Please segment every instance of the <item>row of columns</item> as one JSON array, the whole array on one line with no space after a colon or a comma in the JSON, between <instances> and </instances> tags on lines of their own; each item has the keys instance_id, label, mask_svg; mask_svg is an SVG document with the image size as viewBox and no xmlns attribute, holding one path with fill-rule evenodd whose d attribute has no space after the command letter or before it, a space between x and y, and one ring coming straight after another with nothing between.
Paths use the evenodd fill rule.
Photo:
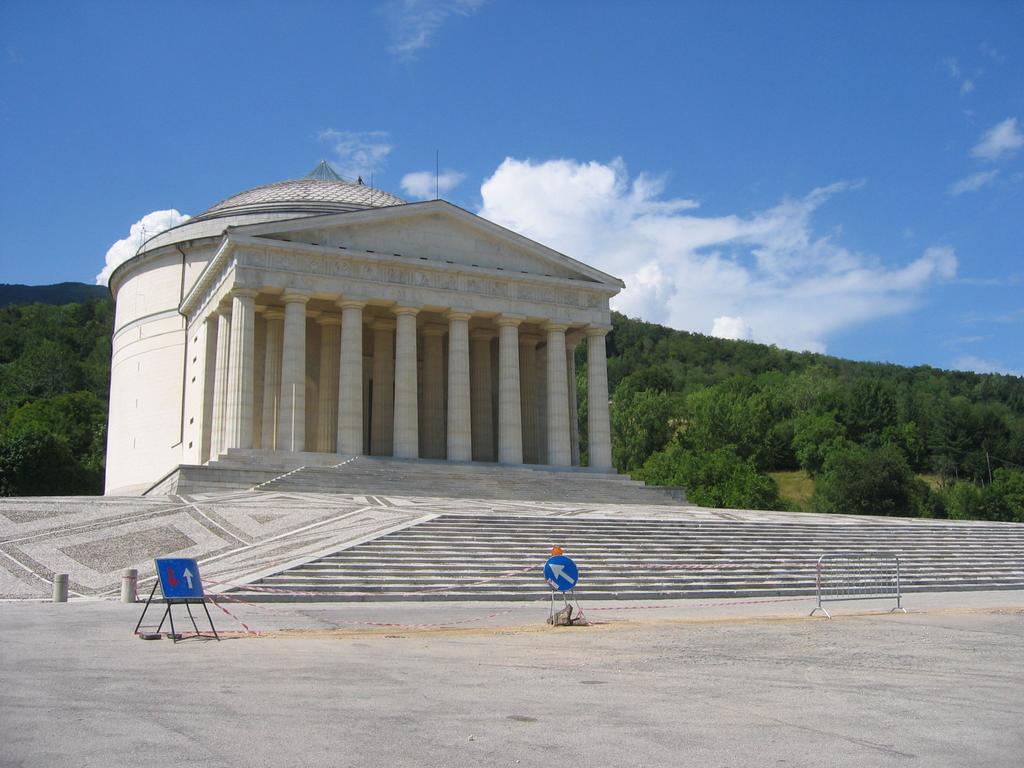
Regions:
<instances>
[{"instance_id":1,"label":"row of columns","mask_svg":"<svg viewBox=\"0 0 1024 768\"><path fill-rule=\"evenodd\" d=\"M419 458L421 423L425 433L424 454L453 461L494 460L504 464L540 463L566 467L578 462L574 354L566 342L567 324L546 324L546 346L538 350L539 335L520 333L521 317L498 316L497 437L493 434L491 345L494 330L469 328L471 313L453 310L446 313L447 325L429 323L422 330L425 357L421 414L417 358L417 307L394 308L394 318L374 319L370 454ZM361 454L364 448L363 377L363 301L339 301L340 315L320 316L321 333L316 446L306 446L306 293L285 293L282 309L267 309L260 446L254 446L255 291L235 290L229 307L219 311L208 321L217 325L212 412L211 454L215 456L229 448L252 448ZM611 453L604 326L586 328L588 375L587 401L590 467L611 469ZM443 334L448 333L447 405L445 409L443 377Z\"/></svg>"}]
</instances>

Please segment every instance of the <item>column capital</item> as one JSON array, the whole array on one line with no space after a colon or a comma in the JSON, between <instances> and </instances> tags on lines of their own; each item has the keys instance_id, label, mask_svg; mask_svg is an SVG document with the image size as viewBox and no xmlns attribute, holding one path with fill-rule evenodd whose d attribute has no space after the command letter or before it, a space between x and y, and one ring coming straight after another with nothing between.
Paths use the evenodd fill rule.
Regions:
<instances>
[{"instance_id":1,"label":"column capital","mask_svg":"<svg viewBox=\"0 0 1024 768\"><path fill-rule=\"evenodd\" d=\"M267 320L282 320L284 317L284 312L281 308L275 307L268 307L263 313L264 318Z\"/></svg>"},{"instance_id":2,"label":"column capital","mask_svg":"<svg viewBox=\"0 0 1024 768\"><path fill-rule=\"evenodd\" d=\"M563 333L569 329L569 325L565 323L559 323L550 321L543 324L542 329L549 333L556 332L561 332Z\"/></svg>"},{"instance_id":3,"label":"column capital","mask_svg":"<svg viewBox=\"0 0 1024 768\"><path fill-rule=\"evenodd\" d=\"M422 328L421 331L424 336L442 336L448 332L448 328L446 325L438 323L425 323Z\"/></svg>"},{"instance_id":4,"label":"column capital","mask_svg":"<svg viewBox=\"0 0 1024 768\"><path fill-rule=\"evenodd\" d=\"M365 307L367 303L365 300L353 299L340 299L335 302L336 306L343 310L350 308L356 308L361 309Z\"/></svg>"},{"instance_id":5,"label":"column capital","mask_svg":"<svg viewBox=\"0 0 1024 768\"><path fill-rule=\"evenodd\" d=\"M519 345L522 347L535 347L542 340L539 335L532 333L519 333Z\"/></svg>"},{"instance_id":6,"label":"column capital","mask_svg":"<svg viewBox=\"0 0 1024 768\"><path fill-rule=\"evenodd\" d=\"M311 297L309 293L304 291L292 289L288 289L283 293L282 300L286 303L300 303L307 304Z\"/></svg>"},{"instance_id":7,"label":"column capital","mask_svg":"<svg viewBox=\"0 0 1024 768\"><path fill-rule=\"evenodd\" d=\"M232 298L238 297L241 298L254 298L258 295L259 291L251 288L236 287L231 290L230 294Z\"/></svg>"},{"instance_id":8,"label":"column capital","mask_svg":"<svg viewBox=\"0 0 1024 768\"><path fill-rule=\"evenodd\" d=\"M576 347L584 337L582 329L573 329L566 332L566 340L567 348L571 349Z\"/></svg>"},{"instance_id":9,"label":"column capital","mask_svg":"<svg viewBox=\"0 0 1024 768\"><path fill-rule=\"evenodd\" d=\"M316 320L317 323L322 326L340 326L342 322L341 316L335 313L330 313L324 312L319 314L319 316Z\"/></svg>"},{"instance_id":10,"label":"column capital","mask_svg":"<svg viewBox=\"0 0 1024 768\"><path fill-rule=\"evenodd\" d=\"M585 335L589 337L601 336L602 337L606 336L612 329L611 325L605 326L592 325L586 327L584 330Z\"/></svg>"},{"instance_id":11,"label":"column capital","mask_svg":"<svg viewBox=\"0 0 1024 768\"><path fill-rule=\"evenodd\" d=\"M468 321L472 316L472 312L461 308L451 308L445 313L445 317L449 320L459 320Z\"/></svg>"},{"instance_id":12,"label":"column capital","mask_svg":"<svg viewBox=\"0 0 1024 768\"><path fill-rule=\"evenodd\" d=\"M380 331L395 330L396 326L396 322L394 319L386 318L376 318L371 323L371 328L375 331Z\"/></svg>"},{"instance_id":13,"label":"column capital","mask_svg":"<svg viewBox=\"0 0 1024 768\"><path fill-rule=\"evenodd\" d=\"M231 302L220 304L213 308L210 314L212 317L223 316L230 317L232 312Z\"/></svg>"},{"instance_id":14,"label":"column capital","mask_svg":"<svg viewBox=\"0 0 1024 768\"><path fill-rule=\"evenodd\" d=\"M478 328L470 330L470 341L489 341L495 338L496 334L492 329L482 328Z\"/></svg>"},{"instance_id":15,"label":"column capital","mask_svg":"<svg viewBox=\"0 0 1024 768\"><path fill-rule=\"evenodd\" d=\"M518 327L526 318L524 316L509 314L503 314L495 317L495 323L500 327L507 326Z\"/></svg>"},{"instance_id":16,"label":"column capital","mask_svg":"<svg viewBox=\"0 0 1024 768\"><path fill-rule=\"evenodd\" d=\"M396 317L406 315L416 316L421 311L419 307L409 306L395 306L392 311Z\"/></svg>"}]
</instances>

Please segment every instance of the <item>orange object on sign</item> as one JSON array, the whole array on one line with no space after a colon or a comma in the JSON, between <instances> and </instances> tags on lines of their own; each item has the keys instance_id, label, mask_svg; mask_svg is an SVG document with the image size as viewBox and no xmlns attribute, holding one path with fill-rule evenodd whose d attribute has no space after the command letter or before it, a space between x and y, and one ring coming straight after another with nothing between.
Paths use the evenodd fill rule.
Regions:
<instances>
[{"instance_id":1,"label":"orange object on sign","mask_svg":"<svg viewBox=\"0 0 1024 768\"><path fill-rule=\"evenodd\" d=\"M552 556L560 555L564 554L563 549L559 546L552 546L551 553Z\"/></svg>"}]
</instances>

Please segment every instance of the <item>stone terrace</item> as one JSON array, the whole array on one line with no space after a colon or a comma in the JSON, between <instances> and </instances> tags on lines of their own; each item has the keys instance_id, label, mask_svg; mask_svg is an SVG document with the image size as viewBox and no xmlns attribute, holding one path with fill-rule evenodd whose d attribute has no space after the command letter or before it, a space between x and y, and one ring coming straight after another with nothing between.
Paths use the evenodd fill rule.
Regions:
<instances>
[{"instance_id":1,"label":"stone terrace","mask_svg":"<svg viewBox=\"0 0 1024 768\"><path fill-rule=\"evenodd\" d=\"M72 596L116 596L121 568L136 567L151 586L152 558L172 555L199 559L205 581L215 591L247 585L253 597L280 597L279 590L315 593L288 599L527 599L547 594L539 571L551 544L560 544L580 562L587 593L616 598L807 593L814 557L829 551L903 551L909 589L1020 588L1024 583L1024 525L954 522L712 509L668 504L478 499L383 493L303 493L281 490L236 490L147 498L41 498L0 500L0 597L46 598L54 573L70 573Z\"/></svg>"},{"instance_id":2,"label":"stone terrace","mask_svg":"<svg viewBox=\"0 0 1024 768\"><path fill-rule=\"evenodd\" d=\"M365 456L347 457L317 453L294 453L232 450L215 462L205 466L182 466L152 489L153 493L191 494L219 490L281 491L329 494L373 494L502 500L541 501L556 500L570 502L658 506L684 504L683 491L647 486L626 476L577 468L553 468L540 465L514 466L480 463L451 463L443 461L409 460Z\"/></svg>"}]
</instances>

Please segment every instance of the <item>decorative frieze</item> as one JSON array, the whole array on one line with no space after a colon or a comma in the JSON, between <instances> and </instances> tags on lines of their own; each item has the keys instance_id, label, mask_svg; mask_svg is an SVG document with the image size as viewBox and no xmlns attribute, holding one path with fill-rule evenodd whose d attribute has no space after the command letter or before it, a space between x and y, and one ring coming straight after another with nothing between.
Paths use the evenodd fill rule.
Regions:
<instances>
[{"instance_id":1,"label":"decorative frieze","mask_svg":"<svg viewBox=\"0 0 1024 768\"><path fill-rule=\"evenodd\" d=\"M593 312L607 311L607 301L612 292L609 286L583 283L578 288L565 284L567 279L522 274L492 275L487 270L438 262L405 264L388 255L349 253L320 253L295 250L296 243L234 246L230 244L208 268L209 272L182 304L192 320L199 319L225 289L225 280L229 285L280 290L292 287L317 292L332 290L347 294L352 292L348 287L324 285L323 280L331 278L348 282L360 282L391 287L378 295L400 302L448 304L441 295L428 298L418 291L454 292L499 300L552 306L552 309L527 309L505 304L494 307L499 311L510 310L527 314L574 319L573 310L588 313L580 321L593 322ZM372 288L365 287L354 291L369 296L375 295ZM302 243L301 248L313 247Z\"/></svg>"}]
</instances>

